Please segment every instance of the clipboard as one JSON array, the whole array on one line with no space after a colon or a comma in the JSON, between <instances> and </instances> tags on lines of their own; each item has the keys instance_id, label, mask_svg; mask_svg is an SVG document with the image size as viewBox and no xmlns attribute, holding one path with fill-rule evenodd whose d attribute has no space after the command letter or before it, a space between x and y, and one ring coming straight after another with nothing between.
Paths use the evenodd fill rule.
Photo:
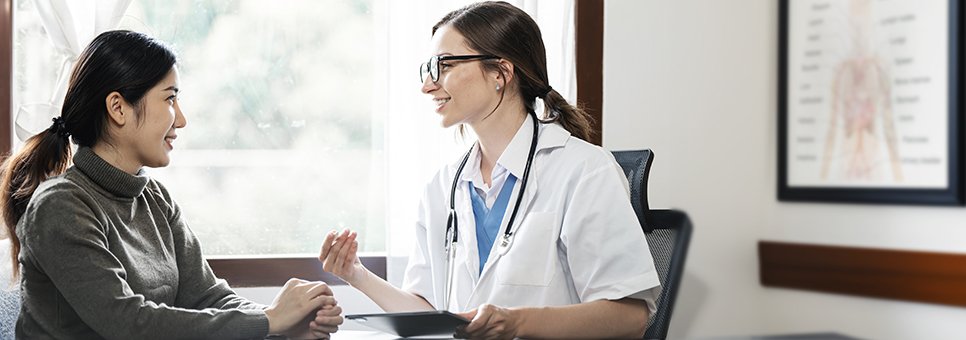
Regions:
<instances>
[{"instance_id":1,"label":"clipboard","mask_svg":"<svg viewBox=\"0 0 966 340\"><path fill-rule=\"evenodd\" d=\"M468 325L470 321L460 316L447 311L422 311L420 312L388 313L368 314L354 314L344 316L348 319L381 331L404 337L435 335L452 336L458 326Z\"/></svg>"}]
</instances>

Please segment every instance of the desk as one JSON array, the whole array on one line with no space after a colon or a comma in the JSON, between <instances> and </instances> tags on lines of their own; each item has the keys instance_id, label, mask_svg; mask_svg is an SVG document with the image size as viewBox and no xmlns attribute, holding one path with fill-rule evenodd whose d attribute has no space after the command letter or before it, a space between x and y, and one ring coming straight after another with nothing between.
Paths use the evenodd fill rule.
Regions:
<instances>
[{"instance_id":1,"label":"desk","mask_svg":"<svg viewBox=\"0 0 966 340\"><path fill-rule=\"evenodd\" d=\"M856 338L832 332L827 332L825 333L813 333L793 334L781 335L759 336L748 336L726 337L721 337L701 338L701 340L859 340Z\"/></svg>"},{"instance_id":2,"label":"desk","mask_svg":"<svg viewBox=\"0 0 966 340\"><path fill-rule=\"evenodd\" d=\"M376 331L346 330L340 330L333 334L331 338L333 340L390 340L403 339L396 336L389 334ZM440 337L411 337L405 339L437 339L441 340L450 339L454 339L451 337Z\"/></svg>"}]
</instances>

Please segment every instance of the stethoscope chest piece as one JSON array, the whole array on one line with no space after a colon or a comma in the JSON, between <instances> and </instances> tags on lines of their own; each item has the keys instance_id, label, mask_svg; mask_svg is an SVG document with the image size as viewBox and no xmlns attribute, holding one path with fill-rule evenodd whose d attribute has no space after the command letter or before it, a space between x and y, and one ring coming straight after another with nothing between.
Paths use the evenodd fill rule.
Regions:
<instances>
[{"instance_id":1,"label":"stethoscope chest piece","mask_svg":"<svg viewBox=\"0 0 966 340\"><path fill-rule=\"evenodd\" d=\"M503 235L501 242L500 240L499 250L499 254L501 255L505 255L509 250L512 245L514 237L513 235Z\"/></svg>"}]
</instances>

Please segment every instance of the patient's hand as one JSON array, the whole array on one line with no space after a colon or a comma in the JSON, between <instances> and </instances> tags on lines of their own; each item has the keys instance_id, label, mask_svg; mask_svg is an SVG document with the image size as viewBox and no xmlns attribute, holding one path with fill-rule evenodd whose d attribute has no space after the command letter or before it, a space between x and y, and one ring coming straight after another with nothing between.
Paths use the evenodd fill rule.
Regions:
<instances>
[{"instance_id":1,"label":"patient's hand","mask_svg":"<svg viewBox=\"0 0 966 340\"><path fill-rule=\"evenodd\" d=\"M330 334L336 332L344 320L341 315L342 311L341 307L334 305L327 305L317 311L309 326L312 333L316 338L323 339L328 339Z\"/></svg>"},{"instance_id":2,"label":"patient's hand","mask_svg":"<svg viewBox=\"0 0 966 340\"><path fill-rule=\"evenodd\" d=\"M264 312L269 320L269 334L282 334L291 337L301 338L311 334L310 321L315 318L318 310L323 310L327 306L337 306L337 302L334 298L331 290L324 282L313 282L292 278L285 284L272 303Z\"/></svg>"},{"instance_id":3,"label":"patient's hand","mask_svg":"<svg viewBox=\"0 0 966 340\"><path fill-rule=\"evenodd\" d=\"M337 276L351 285L366 276L367 270L362 264L357 255L358 248L357 233L346 229L339 233L333 231L327 234L322 246L319 259L323 264L323 270L331 273Z\"/></svg>"}]
</instances>

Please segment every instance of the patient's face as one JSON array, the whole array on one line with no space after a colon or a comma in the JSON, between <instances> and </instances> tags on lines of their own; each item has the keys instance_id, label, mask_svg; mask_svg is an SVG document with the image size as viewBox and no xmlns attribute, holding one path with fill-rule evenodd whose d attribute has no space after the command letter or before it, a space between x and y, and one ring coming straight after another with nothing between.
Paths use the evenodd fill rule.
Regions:
<instances>
[{"instance_id":1,"label":"patient's face","mask_svg":"<svg viewBox=\"0 0 966 340\"><path fill-rule=\"evenodd\" d=\"M422 89L423 93L429 94L436 105L436 113L440 115L442 119L441 126L448 127L462 123L472 124L489 114L498 103L500 94L496 89L497 83L491 72L485 72L479 60L452 60L439 62L439 80L434 84L429 76L424 80ZM439 28L432 39L432 55L443 56L476 55L480 53L467 47L463 36L450 25L446 25Z\"/></svg>"},{"instance_id":2,"label":"patient's face","mask_svg":"<svg viewBox=\"0 0 966 340\"><path fill-rule=\"evenodd\" d=\"M179 77L177 68L173 67L166 76L157 84L147 91L142 99L141 116L141 122L130 126L126 146L131 151L130 155L140 166L157 167L167 166L170 161L168 153L173 149L174 140L177 136L176 130L185 126L186 120L180 108L177 97L179 85Z\"/></svg>"}]
</instances>

